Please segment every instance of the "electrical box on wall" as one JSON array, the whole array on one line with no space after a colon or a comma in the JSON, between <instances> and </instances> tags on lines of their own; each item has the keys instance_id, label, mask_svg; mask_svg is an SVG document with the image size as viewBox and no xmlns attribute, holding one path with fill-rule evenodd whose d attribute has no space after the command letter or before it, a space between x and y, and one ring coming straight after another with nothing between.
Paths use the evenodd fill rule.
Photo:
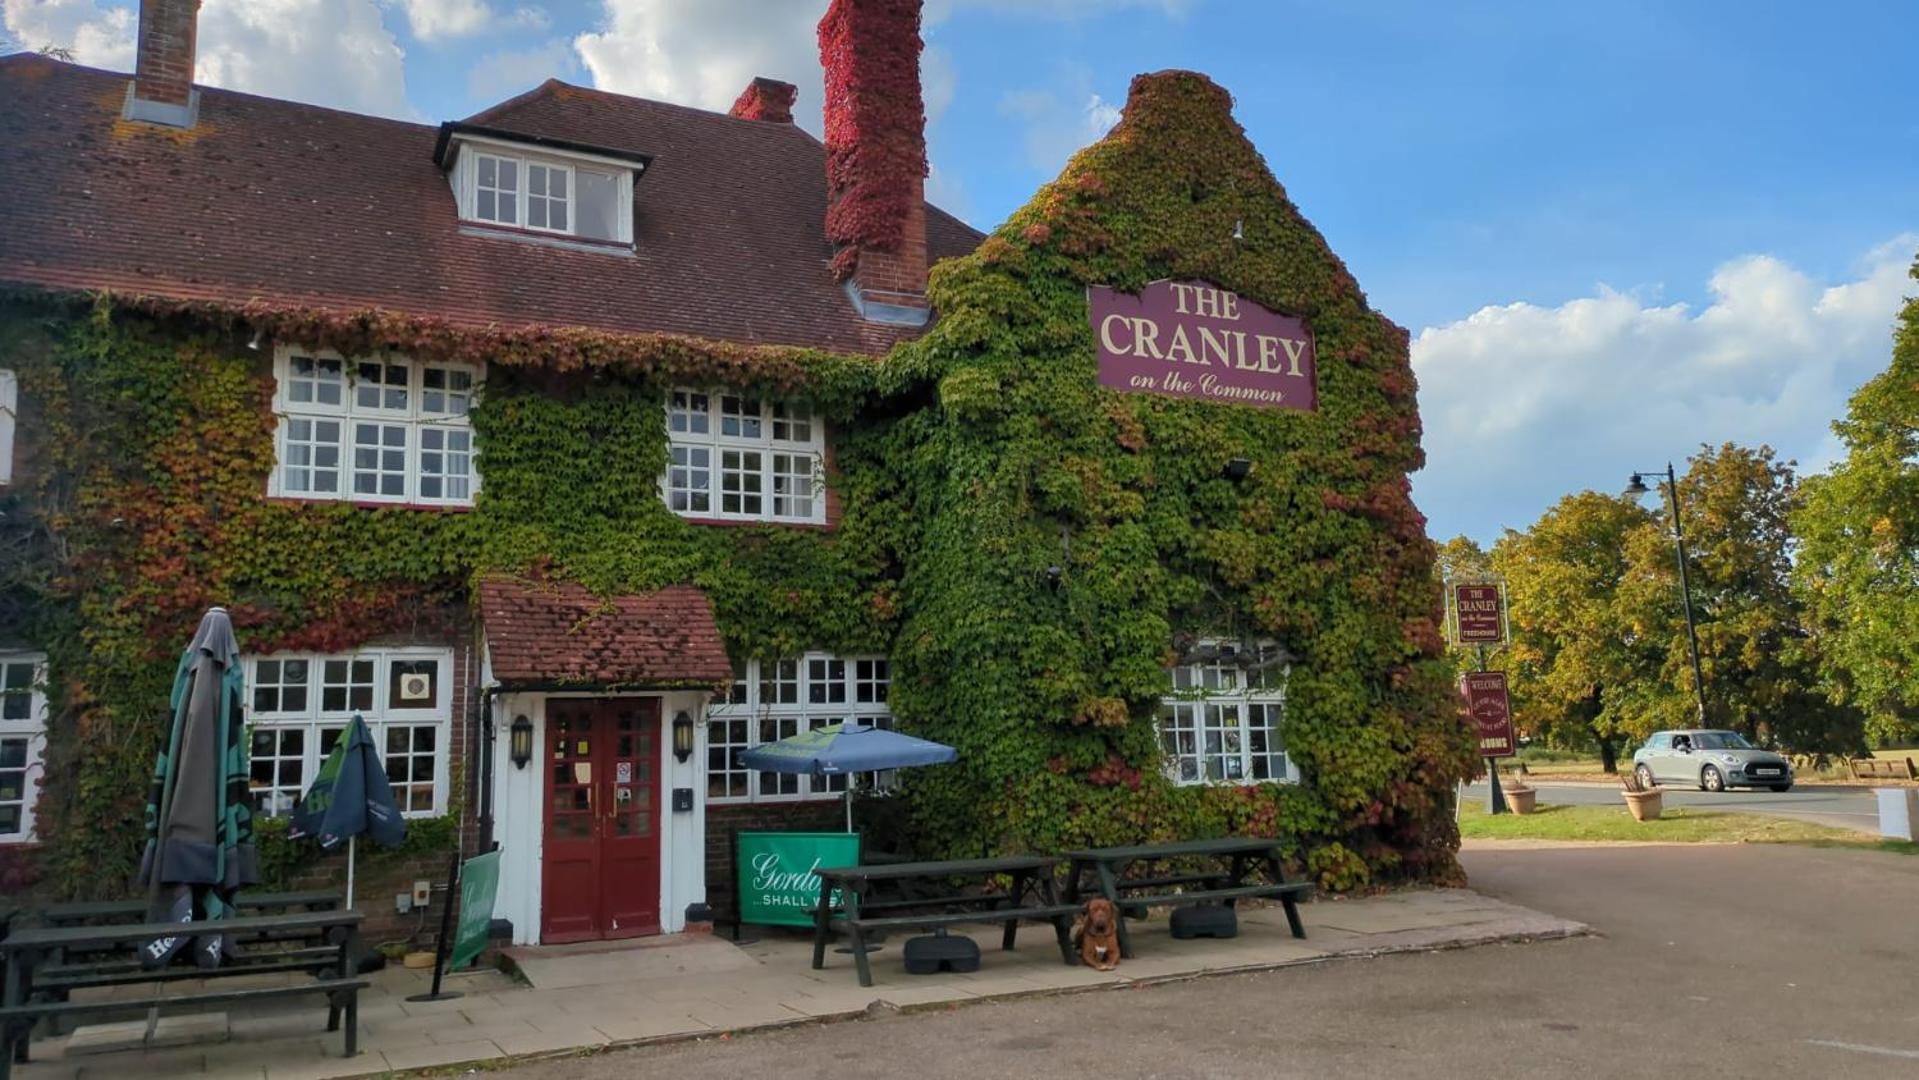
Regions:
<instances>
[{"instance_id":1,"label":"electrical box on wall","mask_svg":"<svg viewBox=\"0 0 1919 1080\"><path fill-rule=\"evenodd\" d=\"M396 911L403 915L411 912L413 905L413 897L411 893L402 892L395 894Z\"/></svg>"},{"instance_id":2,"label":"electrical box on wall","mask_svg":"<svg viewBox=\"0 0 1919 1080\"><path fill-rule=\"evenodd\" d=\"M422 907L429 906L431 902L431 882L425 879L415 880L413 885L412 902L414 907Z\"/></svg>"},{"instance_id":3,"label":"electrical box on wall","mask_svg":"<svg viewBox=\"0 0 1919 1080\"><path fill-rule=\"evenodd\" d=\"M675 788L672 792L672 810L678 812L691 812L694 807L694 791L690 788Z\"/></svg>"}]
</instances>

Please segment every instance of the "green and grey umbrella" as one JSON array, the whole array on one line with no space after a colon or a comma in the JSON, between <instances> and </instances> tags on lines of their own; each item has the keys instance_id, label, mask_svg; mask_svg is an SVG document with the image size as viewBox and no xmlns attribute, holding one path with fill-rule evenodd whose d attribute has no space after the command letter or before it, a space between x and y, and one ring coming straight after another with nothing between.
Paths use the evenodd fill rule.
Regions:
<instances>
[{"instance_id":1,"label":"green and grey umbrella","mask_svg":"<svg viewBox=\"0 0 1919 1080\"><path fill-rule=\"evenodd\" d=\"M348 844L346 907L352 910L357 838L364 833L383 846L393 847L405 841L406 823L397 806L388 779L362 715L355 713L292 815L290 837L316 836L323 849L333 850L343 838Z\"/></svg>"},{"instance_id":2,"label":"green and grey umbrella","mask_svg":"<svg viewBox=\"0 0 1919 1080\"><path fill-rule=\"evenodd\" d=\"M235 892L258 879L244 724L244 674L230 619L222 607L208 610L177 668L170 701L172 720L166 744L157 759L146 815L147 842L140 875L146 886L150 921L188 923L219 919L231 913ZM142 957L150 967L168 963L194 937L195 964L216 967L232 945L219 934L182 935L148 943Z\"/></svg>"}]
</instances>

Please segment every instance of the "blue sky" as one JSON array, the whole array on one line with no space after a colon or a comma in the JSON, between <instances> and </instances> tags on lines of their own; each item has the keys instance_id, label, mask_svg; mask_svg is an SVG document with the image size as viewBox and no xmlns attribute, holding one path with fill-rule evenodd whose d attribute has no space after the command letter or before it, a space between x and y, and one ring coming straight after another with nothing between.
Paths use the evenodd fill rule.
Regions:
<instances>
[{"instance_id":1,"label":"blue sky","mask_svg":"<svg viewBox=\"0 0 1919 1080\"><path fill-rule=\"evenodd\" d=\"M1813 8L1783 0L1569 3L1291 0L928 0L926 68L934 197L982 228L991 228L1117 116L1133 73L1177 66L1207 72L1236 95L1239 117L1290 193L1356 273L1377 308L1413 331L1431 463L1415 485L1436 537L1525 525L1565 491L1616 488L1629 470L1685 456L1700 441L1766 442L1816 468L1835 451L1825 428L1853 388L1887 363L1891 314L1916 287L1902 273L1919 247L1919 116L1910 71L1919 7L1905 0L1833 0ZM462 116L547 76L721 109L753 73L801 83L803 123L818 131L819 77L811 30L824 0L205 0L201 77L207 82L430 121ZM85 63L129 67L132 13L115 0L2 0L8 32L19 44L67 46Z\"/></svg>"}]
</instances>

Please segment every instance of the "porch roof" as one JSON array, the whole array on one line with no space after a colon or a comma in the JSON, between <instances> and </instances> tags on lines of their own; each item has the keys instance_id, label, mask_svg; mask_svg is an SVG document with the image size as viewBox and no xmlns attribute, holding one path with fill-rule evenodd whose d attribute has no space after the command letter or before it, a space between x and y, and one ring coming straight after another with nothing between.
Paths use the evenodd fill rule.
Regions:
<instances>
[{"instance_id":1,"label":"porch roof","mask_svg":"<svg viewBox=\"0 0 1919 1080\"><path fill-rule=\"evenodd\" d=\"M675 687L726 684L733 675L707 595L690 585L675 585L652 593L601 596L571 582L535 582L491 576L479 585L479 605L493 677L503 687Z\"/></svg>"}]
</instances>

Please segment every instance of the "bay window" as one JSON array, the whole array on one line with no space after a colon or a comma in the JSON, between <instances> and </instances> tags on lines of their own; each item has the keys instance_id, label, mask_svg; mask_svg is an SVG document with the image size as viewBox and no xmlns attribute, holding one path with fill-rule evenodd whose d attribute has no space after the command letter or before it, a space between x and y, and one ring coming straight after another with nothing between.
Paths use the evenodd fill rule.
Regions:
<instances>
[{"instance_id":1,"label":"bay window","mask_svg":"<svg viewBox=\"0 0 1919 1080\"><path fill-rule=\"evenodd\" d=\"M1169 673L1173 691L1160 704L1156 721L1166 774L1178 784L1296 782L1299 776L1284 747L1284 709L1287 657L1275 642L1263 642L1249 649L1235 642L1206 640Z\"/></svg>"},{"instance_id":2,"label":"bay window","mask_svg":"<svg viewBox=\"0 0 1919 1080\"><path fill-rule=\"evenodd\" d=\"M660 487L669 507L681 516L710 519L818 524L825 522L824 471L824 424L804 402L771 402L726 391L674 389L667 398L667 431L671 456Z\"/></svg>"},{"instance_id":3,"label":"bay window","mask_svg":"<svg viewBox=\"0 0 1919 1080\"><path fill-rule=\"evenodd\" d=\"M362 715L386 771L398 809L407 816L426 816L446 812L451 723L452 651L427 648L392 648L337 654L284 653L246 658L249 691L248 730L250 789L257 814L280 817L292 811L355 714Z\"/></svg>"},{"instance_id":4,"label":"bay window","mask_svg":"<svg viewBox=\"0 0 1919 1080\"><path fill-rule=\"evenodd\" d=\"M725 700L708 707L708 798L715 803L736 803L836 797L845 791L846 778L749 771L738 760L743 751L833 723L852 722L883 728L894 726L887 698L891 675L887 659L875 656L843 657L811 652L801 657L765 661L753 660L735 664L735 678Z\"/></svg>"},{"instance_id":5,"label":"bay window","mask_svg":"<svg viewBox=\"0 0 1919 1080\"><path fill-rule=\"evenodd\" d=\"M483 372L466 364L387 358L349 360L328 352L281 347L276 353L276 466L269 485L269 494L302 499L454 506L471 506L478 483L474 441L469 415Z\"/></svg>"}]
</instances>

